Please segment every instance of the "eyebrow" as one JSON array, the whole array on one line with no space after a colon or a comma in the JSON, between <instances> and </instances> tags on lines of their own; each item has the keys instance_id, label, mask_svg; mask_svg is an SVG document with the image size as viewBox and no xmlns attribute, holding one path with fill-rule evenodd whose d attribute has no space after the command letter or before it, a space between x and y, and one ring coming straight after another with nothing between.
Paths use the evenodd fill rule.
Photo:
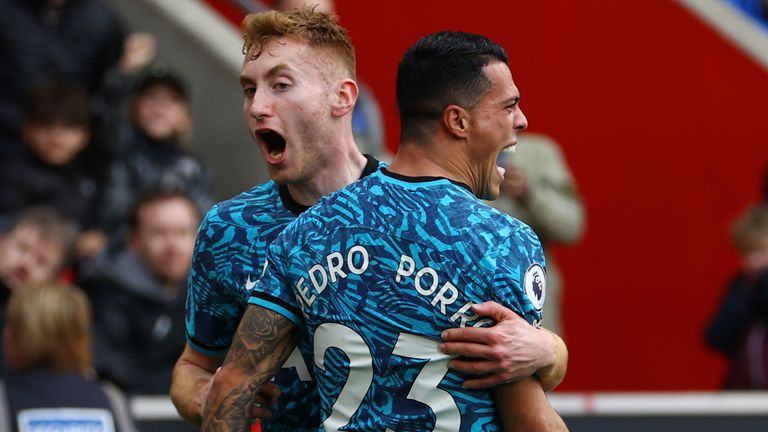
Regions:
<instances>
[{"instance_id":1,"label":"eyebrow","mask_svg":"<svg viewBox=\"0 0 768 432\"><path fill-rule=\"evenodd\" d=\"M273 78L281 73L286 70L293 70L288 65L284 63L279 64L274 66L265 74L265 78L269 79ZM240 75L240 81L241 85L244 84L255 84L254 80L249 77L245 75Z\"/></svg>"},{"instance_id":2,"label":"eyebrow","mask_svg":"<svg viewBox=\"0 0 768 432\"><path fill-rule=\"evenodd\" d=\"M506 108L507 107L514 104L519 104L521 99L521 95L517 95L506 99L501 102L500 105Z\"/></svg>"}]
</instances>

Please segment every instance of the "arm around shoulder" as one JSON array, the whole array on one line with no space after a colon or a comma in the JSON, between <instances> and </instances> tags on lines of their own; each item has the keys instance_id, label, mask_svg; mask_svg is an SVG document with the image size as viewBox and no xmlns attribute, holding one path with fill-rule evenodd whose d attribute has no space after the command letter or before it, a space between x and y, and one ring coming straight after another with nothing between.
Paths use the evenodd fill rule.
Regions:
<instances>
[{"instance_id":1,"label":"arm around shoulder","mask_svg":"<svg viewBox=\"0 0 768 432\"><path fill-rule=\"evenodd\" d=\"M230 350L220 371L216 373L203 408L203 430L229 431L234 430L247 430L254 421L253 404L262 386L269 381L280 368L295 347L300 337L299 329L286 317L268 309L253 305L249 305L240 323Z\"/></svg>"}]
</instances>

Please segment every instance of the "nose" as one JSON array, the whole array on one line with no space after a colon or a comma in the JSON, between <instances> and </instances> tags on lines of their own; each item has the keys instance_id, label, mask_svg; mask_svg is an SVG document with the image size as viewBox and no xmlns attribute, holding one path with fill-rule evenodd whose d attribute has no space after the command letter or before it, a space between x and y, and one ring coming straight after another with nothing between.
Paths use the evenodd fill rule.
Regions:
<instances>
[{"instance_id":1,"label":"nose","mask_svg":"<svg viewBox=\"0 0 768 432\"><path fill-rule=\"evenodd\" d=\"M257 89L254 93L249 105L248 110L250 116L257 120L261 120L265 117L271 116L272 112L272 102L266 92Z\"/></svg>"},{"instance_id":2,"label":"nose","mask_svg":"<svg viewBox=\"0 0 768 432\"><path fill-rule=\"evenodd\" d=\"M521 131L527 129L528 125L527 117L525 115L522 110L523 109L518 108L518 112L516 116L515 117L515 121L514 126L516 130Z\"/></svg>"}]
</instances>

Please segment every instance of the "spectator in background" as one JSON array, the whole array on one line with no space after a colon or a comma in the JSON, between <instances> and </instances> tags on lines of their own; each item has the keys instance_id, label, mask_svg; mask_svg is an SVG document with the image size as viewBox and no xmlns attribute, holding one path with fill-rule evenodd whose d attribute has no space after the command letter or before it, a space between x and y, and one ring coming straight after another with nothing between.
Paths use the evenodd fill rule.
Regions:
<instances>
[{"instance_id":1,"label":"spectator in background","mask_svg":"<svg viewBox=\"0 0 768 432\"><path fill-rule=\"evenodd\" d=\"M58 81L51 81L32 89L26 100L23 132L24 152L0 163L0 217L9 218L28 207L42 205L54 207L65 216L77 222L84 230L78 242L77 255L87 256L99 249L104 242L104 235L95 229L96 219L97 185L78 157L89 142L91 131L90 122L91 116L86 92L79 85Z\"/></svg>"},{"instance_id":2,"label":"spectator in background","mask_svg":"<svg viewBox=\"0 0 768 432\"><path fill-rule=\"evenodd\" d=\"M111 168L102 206L101 224L112 240L124 238L129 213L140 195L148 191L159 189L173 189L187 193L201 212L207 211L213 203L208 175L202 162L189 150L192 122L189 110L186 88L180 78L164 70L155 71L147 74L140 82L131 103L130 123L127 134L123 135L124 142L117 145L123 152L119 154Z\"/></svg>"},{"instance_id":3,"label":"spectator in background","mask_svg":"<svg viewBox=\"0 0 768 432\"><path fill-rule=\"evenodd\" d=\"M20 151L19 139L23 121L22 100L31 88L52 79L61 79L78 83L91 94L97 93L108 70L117 66L123 49L124 31L116 15L100 0L5 0L0 3L0 57L4 66L0 70L0 159Z\"/></svg>"},{"instance_id":4,"label":"spectator in background","mask_svg":"<svg viewBox=\"0 0 768 432\"><path fill-rule=\"evenodd\" d=\"M705 335L706 341L710 347L728 356L730 362L723 385L725 389L768 389L768 204L763 203L749 207L734 224L732 230L733 243L741 256L742 265L739 271L731 280L716 312L709 322Z\"/></svg>"},{"instance_id":5,"label":"spectator in background","mask_svg":"<svg viewBox=\"0 0 768 432\"><path fill-rule=\"evenodd\" d=\"M119 67L110 71L107 75L103 88L98 97L94 101L94 110L99 112L98 121L98 130L99 138L108 143L108 147L112 152L111 156L120 153L124 153L126 149L119 146L129 144L132 134L130 121L130 104L139 84L148 73L150 64L155 58L157 50L157 39L153 34L139 32L128 35L125 40L124 51L119 63Z\"/></svg>"},{"instance_id":6,"label":"spectator in background","mask_svg":"<svg viewBox=\"0 0 768 432\"><path fill-rule=\"evenodd\" d=\"M123 54L120 59L117 67L109 70L99 93L92 98L92 111L97 114L94 117L94 141L99 144L99 149L91 154L89 159L96 159L94 171L98 169L98 181L105 184L108 178L110 167L117 156L124 153L125 149L119 146L129 144L130 126L127 120L129 116L129 106L138 84L156 55L157 41L152 33L136 32L128 35L124 41Z\"/></svg>"},{"instance_id":7,"label":"spectator in background","mask_svg":"<svg viewBox=\"0 0 768 432\"><path fill-rule=\"evenodd\" d=\"M172 369L184 346L185 284L190 265L200 213L194 202L183 193L166 191L149 192L138 201L130 218L130 234L126 247L115 252L105 251L82 268L80 284L90 295L94 305L96 327L95 332L95 364L100 375L116 383L127 392L134 394L168 394Z\"/></svg>"},{"instance_id":8,"label":"spectator in background","mask_svg":"<svg viewBox=\"0 0 768 432\"><path fill-rule=\"evenodd\" d=\"M29 208L21 213L6 232L0 235L0 318L10 293L28 285L55 281L67 264L77 236L77 228L76 224L60 215L55 209L43 207Z\"/></svg>"},{"instance_id":9,"label":"spectator in background","mask_svg":"<svg viewBox=\"0 0 768 432\"><path fill-rule=\"evenodd\" d=\"M383 120L379 105L371 89L358 79L358 95L352 116L352 130L355 142L362 153L371 155L382 160L389 160L391 155L385 144ZM273 4L276 10L287 11L315 5L318 11L335 15L336 9L334 0L275 0Z\"/></svg>"},{"instance_id":10,"label":"spectator in background","mask_svg":"<svg viewBox=\"0 0 768 432\"><path fill-rule=\"evenodd\" d=\"M122 432L134 430L124 399L116 389L98 382L91 363L91 307L85 294L76 287L49 283L27 287L13 292L7 305L7 322L3 329L3 341L6 359L11 367L4 383L10 417L0 419L0 430L7 419L15 425L7 425L14 431L38 430L34 425L44 422L51 430L73 430L87 422L91 426L97 425L101 428L88 430L116 430Z\"/></svg>"},{"instance_id":11,"label":"spectator in background","mask_svg":"<svg viewBox=\"0 0 768 432\"><path fill-rule=\"evenodd\" d=\"M0 329L5 321L4 310L11 293L30 285L56 281L68 262L76 240L78 232L76 224L60 215L57 211L51 208L40 207L26 210L20 214L7 231L0 235ZM6 367L0 367L0 376ZM2 359L2 346L0 346L0 359Z\"/></svg>"},{"instance_id":12,"label":"spectator in background","mask_svg":"<svg viewBox=\"0 0 768 432\"><path fill-rule=\"evenodd\" d=\"M547 296L543 314L545 327L558 334L563 335L561 304L562 288L562 280L551 251L551 245L572 245L579 241L584 229L584 208L575 183L557 143L545 136L531 133L521 134L513 154L503 154L503 160L499 164L506 169L498 200L488 203L531 226L539 237L546 253L547 273Z\"/></svg>"}]
</instances>

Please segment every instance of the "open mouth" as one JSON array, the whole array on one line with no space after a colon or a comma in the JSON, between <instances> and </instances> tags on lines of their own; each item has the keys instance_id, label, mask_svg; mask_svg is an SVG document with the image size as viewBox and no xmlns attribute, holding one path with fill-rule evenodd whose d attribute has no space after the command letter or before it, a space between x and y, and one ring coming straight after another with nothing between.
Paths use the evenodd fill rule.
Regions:
<instances>
[{"instance_id":1,"label":"open mouth","mask_svg":"<svg viewBox=\"0 0 768 432\"><path fill-rule=\"evenodd\" d=\"M500 156L507 156L515 153L516 149L516 144L512 144L508 146L503 148L500 152Z\"/></svg>"},{"instance_id":2,"label":"open mouth","mask_svg":"<svg viewBox=\"0 0 768 432\"><path fill-rule=\"evenodd\" d=\"M497 155L497 165L503 166L507 162L508 158L514 154L516 150L516 146L513 144L505 147L501 149Z\"/></svg>"},{"instance_id":3,"label":"open mouth","mask_svg":"<svg viewBox=\"0 0 768 432\"><path fill-rule=\"evenodd\" d=\"M500 150L497 156L497 164L496 168L499 175L503 178L506 171L504 167L507 162L509 157L515 153L516 145L512 144L507 146Z\"/></svg>"},{"instance_id":4,"label":"open mouth","mask_svg":"<svg viewBox=\"0 0 768 432\"><path fill-rule=\"evenodd\" d=\"M286 148L286 142L282 135L270 129L261 129L256 132L257 136L264 144L268 159L273 162L278 162L281 160Z\"/></svg>"}]
</instances>

